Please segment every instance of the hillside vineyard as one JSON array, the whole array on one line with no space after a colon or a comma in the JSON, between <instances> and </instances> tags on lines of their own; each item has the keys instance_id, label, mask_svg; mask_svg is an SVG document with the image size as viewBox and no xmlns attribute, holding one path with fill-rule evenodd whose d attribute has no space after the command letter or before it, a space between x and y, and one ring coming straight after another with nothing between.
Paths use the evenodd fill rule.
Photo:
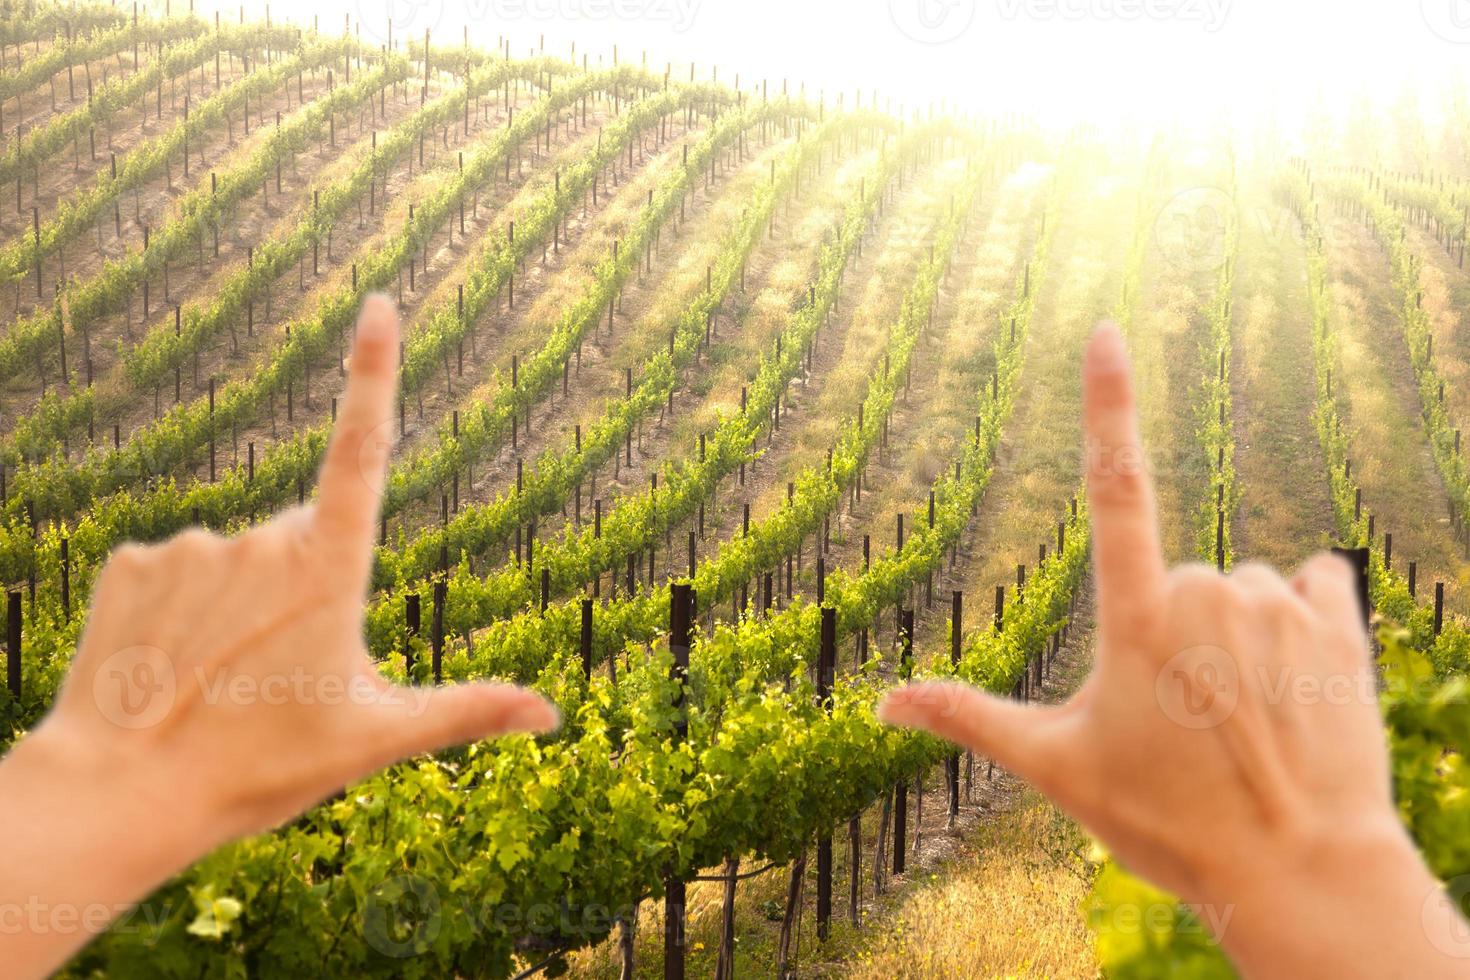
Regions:
<instances>
[{"instance_id":1,"label":"hillside vineyard","mask_svg":"<svg viewBox=\"0 0 1470 980\"><path fill-rule=\"evenodd\" d=\"M1324 141L1310 153L1187 144L1176 134L1131 143L1026 120L893 111L873 93L834 93L599 52L487 49L430 32L381 45L344 30L106 6L47 6L0 21L0 552L9 612L0 734L9 746L45 714L64 679L96 576L112 549L200 525L230 535L310 498L347 375L352 322L368 293L391 296L404 321L397 430L367 611L367 642L385 678L421 686L493 678L530 685L559 705L565 724L553 735L508 737L394 765L272 833L227 846L178 877L77 956L71 977L512 976L531 968L582 975L776 975L835 939L850 943L931 842L986 820L1001 775L989 761L875 720L876 700L909 676L953 676L1018 699L1060 699L1090 652L1089 515L1082 491L1079 363L1090 325L1112 316L1132 346L1170 560L1294 562L1323 546L1365 549L1402 813L1439 876L1468 873L1465 672L1470 663L1470 473L1460 432L1470 421L1466 176L1470 112L1460 99L1436 123L1445 133L1367 163ZM1229 975L1192 913L1097 856L1085 862L1098 961L1116 976ZM1162 901L1172 918L1147 940L1109 928L1111 908ZM736 911L773 921L742 946Z\"/></svg>"}]
</instances>

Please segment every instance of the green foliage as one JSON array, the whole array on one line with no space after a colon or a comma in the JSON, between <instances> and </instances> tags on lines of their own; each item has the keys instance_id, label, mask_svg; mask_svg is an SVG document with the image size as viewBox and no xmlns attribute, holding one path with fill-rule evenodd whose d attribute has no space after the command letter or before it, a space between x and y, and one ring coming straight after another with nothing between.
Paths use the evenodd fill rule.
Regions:
<instances>
[{"instance_id":1,"label":"green foliage","mask_svg":"<svg viewBox=\"0 0 1470 980\"><path fill-rule=\"evenodd\" d=\"M50 5L39 6L29 0L18 4L13 0L5 0L0 6L0 45L11 46L34 43L43 38L55 38L70 29L76 34L91 33L115 28L128 22L128 16L111 4L89 3L72 6Z\"/></svg>"},{"instance_id":2,"label":"green foliage","mask_svg":"<svg viewBox=\"0 0 1470 980\"><path fill-rule=\"evenodd\" d=\"M225 277L205 300L180 311L177 331L161 325L147 333L136 346L119 353L123 382L106 401L94 386L45 395L32 413L16 421L5 462L14 465L18 459L38 460L56 452L69 434L76 434L90 422L116 417L132 402L171 382L174 373L225 330L234 331L249 315L251 302L260 303L274 284L316 247L328 241L330 233L369 192L370 185L383 182L393 162L411 153L420 137L458 119L467 101L515 77L539 78L560 64L548 58L529 62L498 61L473 73L460 88L422 108L378 138L376 151L362 159L354 170L316 194L298 223L253 247L250 261ZM215 216L202 216L213 224L237 212L286 155L294 155L325 131L330 118L374 100L399 73L380 71L360 76L356 85L336 92L287 124L291 134L268 141L246 163L222 174L223 195L212 193ZM156 246L175 256L205 225L189 218L177 232L172 224L163 229ZM29 494L28 480L54 484L55 476L40 469L19 471L16 489L22 496ZM89 486L73 476L73 493L80 498L109 490L112 483ZM532 112L532 123L544 118L544 109ZM62 459L52 464L68 471L74 468ZM134 273L147 277L148 268L137 268ZM167 460L155 460L157 467L168 466ZM74 309L72 330L79 329Z\"/></svg>"},{"instance_id":3,"label":"green foliage","mask_svg":"<svg viewBox=\"0 0 1470 980\"><path fill-rule=\"evenodd\" d=\"M67 143L82 136L118 110L136 104L165 79L183 74L223 49L250 52L263 49L294 53L216 92L162 134L134 148L119 160L116 178L108 167L99 172L92 187L69 195L41 226L38 245L33 236L24 236L0 249L0 279L11 282L31 274L37 259L51 254L91 228L117 197L161 175L182 148L246 103L278 88L298 72L328 64L356 49L350 41L304 43L297 28L250 25L204 34L175 46L145 69L105 87L86 105L60 116L21 140L0 162L0 182L30 171ZM6 377L48 355L41 345L54 343L60 328L59 309L44 309L12 326L0 347L0 376ZM221 203L202 188L178 206L180 212L197 219L218 217ZM110 265L104 281L93 288L114 301L124 296L119 290L137 283L120 270L130 268L126 259ZM95 300L89 292L73 297L74 316L87 317Z\"/></svg>"},{"instance_id":4,"label":"green foliage","mask_svg":"<svg viewBox=\"0 0 1470 980\"><path fill-rule=\"evenodd\" d=\"M291 499L318 469L331 423L324 420L273 446L257 463L254 481L241 466L226 472L218 482L180 485L168 480L135 492L120 489L183 468L208 446L211 434L254 421L289 383L304 376L307 364L337 350L365 294L388 286L435 229L456 214L459 202L488 179L513 148L538 133L548 107L540 111L525 112L465 161L463 169L416 209L414 220L358 266L358 287L344 286L294 322L288 338L254 374L220 388L212 417L206 398L176 407L157 422L138 430L121 450L93 452L80 464L69 464L59 455L11 475L11 522L0 534L0 565L12 579L25 577L37 559L23 516L27 500L42 513L68 513L90 501L90 509L77 525L91 522L99 533L84 536L97 552L72 542L77 562L98 561L117 540L159 538L192 522L194 513L216 528ZM558 188L549 187L530 205L513 243L507 237L493 237L468 272L463 318L453 302L431 310L407 344L406 367L446 355L492 302L514 265L547 237L593 179L637 135L663 115L705 95L704 87L679 87L634 102L605 134L601 149L564 171ZM459 453L473 440L493 445L492 435L508 434L509 410L521 407L532 380L544 391L559 374L561 362L575 350L577 321L553 333L539 355L528 360L520 390L507 389L495 413L487 406L472 414L448 448ZM698 145L699 154L691 153L691 168L734 138L746 123L778 111L774 108L730 116ZM616 78L643 78L641 71L625 68L578 77L550 104L562 106ZM631 270L637 259L601 265L596 288L597 309ZM246 298L239 290L213 299L240 314ZM664 215L678 203L666 193L654 201ZM645 216L639 234L653 235L658 225ZM419 468L423 457L400 464L396 472ZM405 153L412 140L400 131L398 148ZM415 383L406 375L403 384L411 395ZM229 322L224 315L209 318L211 323Z\"/></svg>"},{"instance_id":5,"label":"green foliage","mask_svg":"<svg viewBox=\"0 0 1470 980\"><path fill-rule=\"evenodd\" d=\"M822 248L808 303L798 310L748 387L746 409L720 421L706 445L703 458L664 468L659 489L620 496L616 507L604 515L599 536L593 527L569 528L560 540L537 545L537 567L550 570L552 591L560 596L658 541L666 531L691 515L721 479L751 457L757 435L766 427L777 399L801 369L807 347L830 313L846 263L860 242L890 179L923 143L923 136L910 136L898 152L886 155L876 167L870 191L851 203L834 239ZM724 597L735 581L748 581L751 567L768 567L777 556L785 557L837 499L881 429L877 416L870 416L861 450L834 451L834 472L824 477L806 473L799 479L801 498L777 517L782 533L754 533L726 544L719 563L707 563L694 582L707 606ZM446 616L456 632L491 623L535 604L539 582L519 568L509 567L480 580L460 575L450 582ZM400 586L431 568L439 549L410 543L400 555L380 549L379 564L393 573L380 581ZM402 620L400 595L369 612L369 634L375 650L390 650ZM696 349L702 336L702 318L691 322L685 346ZM721 274L726 283L740 274L736 256L728 256ZM910 313L894 336L910 340L917 328ZM741 233L759 235L765 224L760 220ZM652 622L662 622L654 602L647 610ZM724 580L712 580L710 568L724 569ZM892 382L886 379L880 387L891 398ZM622 441L619 437L607 450L617 452Z\"/></svg>"},{"instance_id":6,"label":"green foliage","mask_svg":"<svg viewBox=\"0 0 1470 980\"><path fill-rule=\"evenodd\" d=\"M99 29L82 33L74 33L70 39L56 42L38 57L25 61L20 68L0 73L0 102L23 96L47 83L52 77L65 69L111 56L137 44L154 45L195 37L205 32L206 26L202 20L189 17L161 21L143 20L136 24L96 25ZM15 174L7 170L17 151L13 150L0 163L0 180L12 179ZM19 160L26 159L22 148Z\"/></svg>"},{"instance_id":7,"label":"green foliage","mask_svg":"<svg viewBox=\"0 0 1470 980\"><path fill-rule=\"evenodd\" d=\"M643 374L630 394L610 401L602 416L585 428L580 444L549 449L525 468L523 484L508 489L490 503L462 508L446 525L424 528L400 548L380 548L375 576L379 585L411 582L435 569L442 548L455 557L481 554L505 542L515 527L522 526L564 503L578 486L617 454L636 425L665 403L679 376L697 360L709 319L718 310L764 231L775 208L798 185L800 173L828 143L850 132L856 138L860 120L871 126L879 117L835 116L812 135L799 139L778 164L773 180L755 191L739 221L724 237L710 266L707 284L666 327L671 336L670 351L656 353L644 363ZM682 513L689 507L668 506L670 494L675 492L666 471L662 504L652 521L641 515L634 523L651 535L672 524L663 515ZM789 345L802 339L801 333L788 331L782 340ZM621 507L607 516L610 524L620 520ZM772 369L788 362L771 360ZM716 451L723 444L716 435ZM742 449L737 458L748 458Z\"/></svg>"},{"instance_id":8,"label":"green foliage","mask_svg":"<svg viewBox=\"0 0 1470 980\"><path fill-rule=\"evenodd\" d=\"M1202 345L1202 383L1194 400L1197 407L1196 439L1208 465L1209 492L1196 511L1196 554L1203 560L1229 569L1234 563L1232 522L1227 515L1234 514L1240 497L1240 489L1234 464L1234 439L1231 386L1232 315L1235 263L1238 244L1238 217L1236 201L1235 164L1231 156L1227 181L1230 208L1225 215L1225 243L1222 263L1217 271L1214 292L1203 311L1209 328L1209 337ZM1218 514L1225 513L1221 546L1217 555Z\"/></svg>"}]
</instances>

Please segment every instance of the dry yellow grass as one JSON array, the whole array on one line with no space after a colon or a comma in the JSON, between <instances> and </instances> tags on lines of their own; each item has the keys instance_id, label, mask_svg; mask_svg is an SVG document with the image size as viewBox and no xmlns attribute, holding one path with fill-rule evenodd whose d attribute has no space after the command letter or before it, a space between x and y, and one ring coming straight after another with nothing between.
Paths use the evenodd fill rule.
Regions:
<instances>
[{"instance_id":1,"label":"dry yellow grass","mask_svg":"<svg viewBox=\"0 0 1470 980\"><path fill-rule=\"evenodd\" d=\"M830 969L809 971L816 975L863 980L886 978L1034 977L1089 978L1100 975L1082 907L1091 885L1090 842L1078 825L1014 775L996 769L994 781L976 787L980 805L973 813L962 809L964 824L956 834L936 836L932 862L924 862L905 887L876 905L865 929L850 941L849 951ZM1072 639L1044 684L1043 700L1055 703L1068 697L1084 680L1093 660L1093 617L1090 592L1085 585Z\"/></svg>"},{"instance_id":2,"label":"dry yellow grass","mask_svg":"<svg viewBox=\"0 0 1470 980\"><path fill-rule=\"evenodd\" d=\"M1074 861L1059 856L1075 841L1077 829L1036 792L1026 787L1014 805L995 811L989 821L982 822L971 852L928 882L907 893L882 928L871 933L874 943L834 975L860 980L885 978L1090 977L1098 975L1090 934L1078 909L1090 885Z\"/></svg>"}]
</instances>

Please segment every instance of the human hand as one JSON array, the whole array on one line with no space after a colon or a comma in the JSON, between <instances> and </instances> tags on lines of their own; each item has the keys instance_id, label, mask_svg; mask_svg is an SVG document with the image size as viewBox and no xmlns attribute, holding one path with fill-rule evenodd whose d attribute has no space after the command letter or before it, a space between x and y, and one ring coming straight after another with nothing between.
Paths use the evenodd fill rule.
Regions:
<instances>
[{"instance_id":1,"label":"human hand","mask_svg":"<svg viewBox=\"0 0 1470 980\"><path fill-rule=\"evenodd\" d=\"M557 725L556 710L536 694L509 685L467 684L436 688L401 688L379 677L362 639L362 619L381 493L393 437L397 316L387 298L371 297L359 318L348 388L321 474L319 500L230 539L193 529L157 546L123 546L101 571L80 648L52 712L0 767L0 788L30 796L28 813L0 812L0 838L13 855L27 836L68 839L75 853L5 875L0 898L87 896L123 906L221 843L277 825L351 781L404 756L511 731L543 731ZM70 950L54 947L29 963L50 969ZM91 825L87 810L105 817L105 828ZM23 950L11 966L28 964Z\"/></svg>"},{"instance_id":2,"label":"human hand","mask_svg":"<svg viewBox=\"0 0 1470 980\"><path fill-rule=\"evenodd\" d=\"M1103 325L1089 343L1084 367L1086 459L1098 603L1095 668L1076 696L1060 707L1025 706L954 683L922 683L891 693L879 710L884 721L927 729L1011 768L1080 820L1131 870L1195 903L1237 964L1253 974L1436 975L1454 965L1434 949L1428 933L1460 928L1453 911L1432 901L1437 889L1395 814L1372 669L1351 569L1332 554L1314 557L1288 582L1266 567L1246 564L1225 577L1201 565L1166 570L1159 542L1152 489L1140 443L1127 355L1117 327Z\"/></svg>"}]
</instances>

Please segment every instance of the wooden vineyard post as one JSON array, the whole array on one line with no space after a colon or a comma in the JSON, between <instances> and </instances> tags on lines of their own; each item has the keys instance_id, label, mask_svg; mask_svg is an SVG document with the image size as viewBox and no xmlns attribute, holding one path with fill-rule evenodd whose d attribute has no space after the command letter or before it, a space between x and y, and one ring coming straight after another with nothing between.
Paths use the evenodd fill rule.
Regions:
<instances>
[{"instance_id":1,"label":"wooden vineyard post","mask_svg":"<svg viewBox=\"0 0 1470 980\"><path fill-rule=\"evenodd\" d=\"M1333 552L1346 559L1355 568L1356 588L1365 627L1367 626L1371 613L1368 588L1368 579L1370 548L1355 548L1351 549L1333 548Z\"/></svg>"},{"instance_id":2,"label":"wooden vineyard post","mask_svg":"<svg viewBox=\"0 0 1470 980\"><path fill-rule=\"evenodd\" d=\"M825 710L830 713L832 705L832 687L835 677L836 641L836 610L824 606L821 611L819 656L817 674L817 694ZM829 829L817 840L817 938L825 943L829 934L832 899L832 837Z\"/></svg>"},{"instance_id":3,"label":"wooden vineyard post","mask_svg":"<svg viewBox=\"0 0 1470 980\"><path fill-rule=\"evenodd\" d=\"M20 590L10 590L7 594L7 685L12 698L19 702L21 695L21 648L22 598Z\"/></svg>"},{"instance_id":4,"label":"wooden vineyard post","mask_svg":"<svg viewBox=\"0 0 1470 980\"><path fill-rule=\"evenodd\" d=\"M432 669L433 681L437 685L442 683L442 660L445 642L444 617L447 594L447 583L442 577L435 580L433 586L432 601L433 605L431 630L432 656Z\"/></svg>"},{"instance_id":5,"label":"wooden vineyard post","mask_svg":"<svg viewBox=\"0 0 1470 980\"><path fill-rule=\"evenodd\" d=\"M906 852L907 784L905 776L895 786L893 823L894 835L892 872L895 876L905 872ZM911 671L913 650L914 610L904 608L900 613L900 678L905 680Z\"/></svg>"},{"instance_id":6,"label":"wooden vineyard post","mask_svg":"<svg viewBox=\"0 0 1470 980\"><path fill-rule=\"evenodd\" d=\"M60 594L63 616L66 622L70 622L70 572L69 541L68 537L62 537L59 542L60 554Z\"/></svg>"},{"instance_id":7,"label":"wooden vineyard post","mask_svg":"<svg viewBox=\"0 0 1470 980\"><path fill-rule=\"evenodd\" d=\"M1433 621L1434 635L1438 636L1442 632L1443 622L1444 600L1444 582L1435 582L1434 616Z\"/></svg>"},{"instance_id":8,"label":"wooden vineyard post","mask_svg":"<svg viewBox=\"0 0 1470 980\"><path fill-rule=\"evenodd\" d=\"M214 425L215 411L215 378L211 377L208 382L209 430L209 482L213 484L216 480L216 438Z\"/></svg>"},{"instance_id":9,"label":"wooden vineyard post","mask_svg":"<svg viewBox=\"0 0 1470 980\"><path fill-rule=\"evenodd\" d=\"M1217 571L1221 573L1225 572L1225 555L1224 548L1225 526L1225 514L1223 508L1217 510L1217 516L1215 540L1216 563Z\"/></svg>"},{"instance_id":10,"label":"wooden vineyard post","mask_svg":"<svg viewBox=\"0 0 1470 980\"><path fill-rule=\"evenodd\" d=\"M688 726L685 711L684 684L687 679L690 647L691 587L687 584L677 583L670 586L670 627L669 646L673 659L670 669L670 678L678 686L674 701L676 719L673 736L676 742L683 742L687 737ZM686 889L684 881L671 868L665 875L664 980L684 980L686 951L685 918Z\"/></svg>"},{"instance_id":11,"label":"wooden vineyard post","mask_svg":"<svg viewBox=\"0 0 1470 980\"><path fill-rule=\"evenodd\" d=\"M421 622L420 597L417 593L408 593L405 597L405 614L406 638L404 655L405 659L405 671L411 679L414 662L413 642L419 634Z\"/></svg>"},{"instance_id":12,"label":"wooden vineyard post","mask_svg":"<svg viewBox=\"0 0 1470 980\"><path fill-rule=\"evenodd\" d=\"M42 265L43 257L40 232L39 213L39 208L32 207L34 246L35 250L35 273L36 293L38 300L43 296L42 279ZM145 303L145 316L146 314L146 301Z\"/></svg>"},{"instance_id":13,"label":"wooden vineyard post","mask_svg":"<svg viewBox=\"0 0 1470 980\"><path fill-rule=\"evenodd\" d=\"M995 590L994 619L994 628L997 635L1003 631L1004 625L1005 585L996 585ZM993 778L994 768L994 758L987 760L987 768L986 778L989 782Z\"/></svg>"},{"instance_id":14,"label":"wooden vineyard post","mask_svg":"<svg viewBox=\"0 0 1470 980\"><path fill-rule=\"evenodd\" d=\"M590 683L592 673L593 635L593 609L594 601L590 598L582 598L581 603L581 614L579 648L579 652L583 665L584 679Z\"/></svg>"},{"instance_id":15,"label":"wooden vineyard post","mask_svg":"<svg viewBox=\"0 0 1470 980\"><path fill-rule=\"evenodd\" d=\"M952 597L951 641L950 661L953 667L957 668L961 660L963 591L953 590ZM958 751L954 751L947 759L947 775L949 792L948 813L948 825L952 829L959 814L959 780L960 758Z\"/></svg>"}]
</instances>

